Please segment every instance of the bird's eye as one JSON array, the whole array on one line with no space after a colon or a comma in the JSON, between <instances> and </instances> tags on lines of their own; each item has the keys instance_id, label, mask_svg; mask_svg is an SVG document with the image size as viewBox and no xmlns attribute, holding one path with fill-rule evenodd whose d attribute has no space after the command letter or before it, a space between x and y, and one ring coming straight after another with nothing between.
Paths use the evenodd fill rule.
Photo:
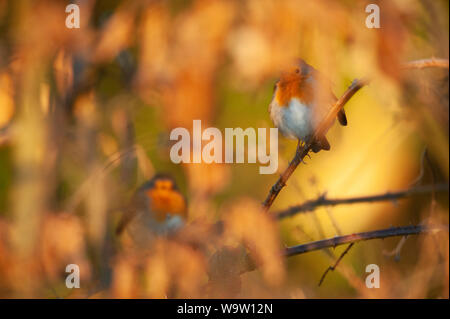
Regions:
<instances>
[{"instance_id":1,"label":"bird's eye","mask_svg":"<svg viewBox=\"0 0 450 319\"><path fill-rule=\"evenodd\" d=\"M299 68L296 68L295 70L295 74L296 72L297 74L301 72L300 71Z\"/></svg>"}]
</instances>

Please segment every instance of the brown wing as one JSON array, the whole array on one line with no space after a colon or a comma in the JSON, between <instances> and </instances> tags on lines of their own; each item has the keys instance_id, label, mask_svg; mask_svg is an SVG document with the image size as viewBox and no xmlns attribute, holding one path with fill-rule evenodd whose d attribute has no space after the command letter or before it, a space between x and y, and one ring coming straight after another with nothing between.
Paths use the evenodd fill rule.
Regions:
<instances>
[{"instance_id":1,"label":"brown wing","mask_svg":"<svg viewBox=\"0 0 450 319\"><path fill-rule=\"evenodd\" d=\"M338 113L337 116L338 120L341 125L346 126L347 124L347 120L345 112L346 111L342 108ZM332 98L332 103L335 103L337 100L336 96L333 94L331 86L331 82L328 80L324 80L323 84L324 83L326 83L326 85L325 89L331 94ZM321 76L323 77L322 74Z\"/></svg>"},{"instance_id":2,"label":"brown wing","mask_svg":"<svg viewBox=\"0 0 450 319\"><path fill-rule=\"evenodd\" d=\"M330 80L319 71L317 70L313 67L308 64L309 72L314 72L315 75L319 81L322 89L326 92L330 92L330 95L333 103L338 100L337 99L336 97L333 93L331 82ZM347 124L347 117L345 113L344 109L341 109L338 114L337 116L338 120L341 125L346 126ZM303 63L305 63L304 60Z\"/></svg>"},{"instance_id":3,"label":"brown wing","mask_svg":"<svg viewBox=\"0 0 450 319\"><path fill-rule=\"evenodd\" d=\"M136 216L138 214L139 208L139 207L143 207L145 198L142 198L143 195L141 193L137 193L133 198L127 208L125 212L122 216L118 224L116 229L116 233L117 235L121 235L125 229L129 224Z\"/></svg>"},{"instance_id":4,"label":"brown wing","mask_svg":"<svg viewBox=\"0 0 450 319\"><path fill-rule=\"evenodd\" d=\"M268 108L268 112L271 113L272 104L274 100L276 93L277 87L279 80L277 80L274 85L272 97L272 99L270 103Z\"/></svg>"},{"instance_id":5,"label":"brown wing","mask_svg":"<svg viewBox=\"0 0 450 319\"><path fill-rule=\"evenodd\" d=\"M116 229L116 235L121 235L126 227L129 223L134 217L136 213L136 211L133 211L129 210L125 212L120 220Z\"/></svg>"}]
</instances>

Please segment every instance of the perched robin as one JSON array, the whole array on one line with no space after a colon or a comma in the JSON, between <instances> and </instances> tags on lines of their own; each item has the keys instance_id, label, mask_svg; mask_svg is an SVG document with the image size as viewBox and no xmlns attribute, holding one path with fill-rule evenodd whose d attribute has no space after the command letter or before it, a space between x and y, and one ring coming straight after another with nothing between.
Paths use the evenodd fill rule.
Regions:
<instances>
[{"instance_id":1,"label":"perched robin","mask_svg":"<svg viewBox=\"0 0 450 319\"><path fill-rule=\"evenodd\" d=\"M136 241L140 243L146 242L155 238L155 236L162 236L171 234L184 225L187 216L187 207L186 200L179 190L174 179L167 175L157 174L150 180L142 185L135 193L128 208L122 217L117 227L116 232L119 236L126 229L132 238Z\"/></svg>"},{"instance_id":2,"label":"perched robin","mask_svg":"<svg viewBox=\"0 0 450 319\"><path fill-rule=\"evenodd\" d=\"M297 139L301 142L306 142L314 133L316 129L337 99L332 91L330 82L320 73L310 65L300 59L295 66L281 75L280 79L276 82L273 97L269 107L269 112L274 125L279 128L282 134L288 138ZM330 145L325 136L320 136L312 145L312 150L318 153L321 149L330 150ZM347 125L347 120L343 108L338 114L338 119L341 125Z\"/></svg>"}]
</instances>

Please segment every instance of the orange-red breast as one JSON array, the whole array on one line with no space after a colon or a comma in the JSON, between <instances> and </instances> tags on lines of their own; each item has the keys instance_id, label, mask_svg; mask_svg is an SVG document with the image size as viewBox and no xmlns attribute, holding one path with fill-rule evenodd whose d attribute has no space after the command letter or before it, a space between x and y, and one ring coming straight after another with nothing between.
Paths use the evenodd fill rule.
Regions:
<instances>
[{"instance_id":1,"label":"orange-red breast","mask_svg":"<svg viewBox=\"0 0 450 319\"><path fill-rule=\"evenodd\" d=\"M162 236L170 234L174 232L184 225L187 213L187 207L186 200L179 190L174 179L168 175L158 174L150 180L142 185L135 193L128 208L122 217L117 227L116 232L119 236L126 228L132 238L136 241L141 243L152 239L156 236Z\"/></svg>"},{"instance_id":2,"label":"orange-red breast","mask_svg":"<svg viewBox=\"0 0 450 319\"><path fill-rule=\"evenodd\" d=\"M281 132L285 137L293 139L297 139L302 142L305 142L313 135L316 128L324 118L335 101L337 100L331 89L330 83L326 78L310 65L300 59L295 66L281 75L280 79L276 82L275 89L272 100L269 106L269 110L271 118L274 124ZM312 151L317 152L322 149L329 150L330 146L328 141L324 135L312 144ZM347 120L343 108L338 114L338 120L343 125L347 125Z\"/></svg>"}]
</instances>

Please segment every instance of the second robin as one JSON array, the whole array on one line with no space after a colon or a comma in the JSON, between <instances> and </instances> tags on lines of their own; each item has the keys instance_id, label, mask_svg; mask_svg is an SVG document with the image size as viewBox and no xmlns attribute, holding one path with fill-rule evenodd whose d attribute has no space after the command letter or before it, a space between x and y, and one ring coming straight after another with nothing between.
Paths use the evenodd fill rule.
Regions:
<instances>
[{"instance_id":1,"label":"second robin","mask_svg":"<svg viewBox=\"0 0 450 319\"><path fill-rule=\"evenodd\" d=\"M115 232L119 235L126 230L135 241L142 243L153 239L157 236L165 236L173 233L182 227L185 223L187 215L187 207L186 200L179 190L174 179L170 175L157 174L150 180L142 185L135 193L128 208L120 220Z\"/></svg>"}]
</instances>

